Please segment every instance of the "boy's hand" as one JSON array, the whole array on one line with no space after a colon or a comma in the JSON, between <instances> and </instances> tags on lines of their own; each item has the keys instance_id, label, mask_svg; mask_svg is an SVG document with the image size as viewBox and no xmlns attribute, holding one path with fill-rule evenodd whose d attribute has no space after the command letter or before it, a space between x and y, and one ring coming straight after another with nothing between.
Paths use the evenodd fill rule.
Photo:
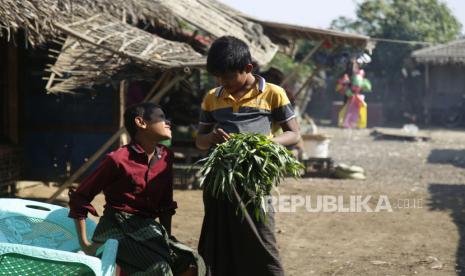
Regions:
<instances>
[{"instance_id":1,"label":"boy's hand","mask_svg":"<svg viewBox=\"0 0 465 276\"><path fill-rule=\"evenodd\" d=\"M95 256L96 252L98 249L98 248L102 246L104 244L99 243L83 242L85 243L81 244L81 249L88 255Z\"/></svg>"},{"instance_id":2,"label":"boy's hand","mask_svg":"<svg viewBox=\"0 0 465 276\"><path fill-rule=\"evenodd\" d=\"M215 128L212 132L210 132L209 136L211 144L214 145L222 143L230 139L229 133L228 135L223 129L219 128Z\"/></svg>"}]
</instances>

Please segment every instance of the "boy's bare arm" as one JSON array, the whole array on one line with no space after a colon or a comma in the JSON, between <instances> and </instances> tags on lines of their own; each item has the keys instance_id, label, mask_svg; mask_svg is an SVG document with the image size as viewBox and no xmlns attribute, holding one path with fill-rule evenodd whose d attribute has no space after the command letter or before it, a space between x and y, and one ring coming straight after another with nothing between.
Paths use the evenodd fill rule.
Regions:
<instances>
[{"instance_id":1,"label":"boy's bare arm","mask_svg":"<svg viewBox=\"0 0 465 276\"><path fill-rule=\"evenodd\" d=\"M79 243L81 248L86 254L91 255L95 255L95 254L97 250L102 244L98 243L95 243L88 241L86 231L86 223L85 219L74 219L76 230L78 237Z\"/></svg>"},{"instance_id":2,"label":"boy's bare arm","mask_svg":"<svg viewBox=\"0 0 465 276\"><path fill-rule=\"evenodd\" d=\"M285 146L289 146L297 144L300 138L300 132L298 124L296 119L294 118L286 122L280 124L283 131L283 133L271 139L274 142Z\"/></svg>"},{"instance_id":3,"label":"boy's bare arm","mask_svg":"<svg viewBox=\"0 0 465 276\"><path fill-rule=\"evenodd\" d=\"M215 130L212 126L208 125L204 125L200 124L199 126L198 133L196 137L196 145L199 149L203 150L207 150L208 149L213 145L215 145L223 142L229 139L230 137L225 131L220 128L215 128Z\"/></svg>"}]
</instances>

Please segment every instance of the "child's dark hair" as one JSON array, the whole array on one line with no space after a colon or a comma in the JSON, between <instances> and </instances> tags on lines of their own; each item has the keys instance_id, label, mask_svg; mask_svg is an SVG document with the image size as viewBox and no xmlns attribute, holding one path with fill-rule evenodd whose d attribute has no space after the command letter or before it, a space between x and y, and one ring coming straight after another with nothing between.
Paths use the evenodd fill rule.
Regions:
<instances>
[{"instance_id":1,"label":"child's dark hair","mask_svg":"<svg viewBox=\"0 0 465 276\"><path fill-rule=\"evenodd\" d=\"M131 138L135 138L134 137L137 131L137 127L135 123L135 118L139 116L146 120L150 122L152 120L152 116L151 116L156 109L162 109L161 106L154 103L148 103L141 103L133 105L129 107L125 110L124 117L124 124Z\"/></svg>"},{"instance_id":2,"label":"child's dark hair","mask_svg":"<svg viewBox=\"0 0 465 276\"><path fill-rule=\"evenodd\" d=\"M249 48L246 43L239 39L232 36L224 36L215 40L211 46L208 53L207 62L207 70L210 74L215 75L222 75L229 72L241 72L245 70L246 65L252 63L252 58L250 53Z\"/></svg>"}]
</instances>

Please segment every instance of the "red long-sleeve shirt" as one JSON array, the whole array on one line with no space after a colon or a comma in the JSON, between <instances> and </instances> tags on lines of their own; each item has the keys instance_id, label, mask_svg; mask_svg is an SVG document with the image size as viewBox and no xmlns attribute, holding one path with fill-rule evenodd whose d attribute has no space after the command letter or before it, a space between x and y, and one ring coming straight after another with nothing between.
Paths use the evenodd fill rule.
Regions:
<instances>
[{"instance_id":1,"label":"red long-sleeve shirt","mask_svg":"<svg viewBox=\"0 0 465 276\"><path fill-rule=\"evenodd\" d=\"M98 217L98 215L91 202L97 194L103 191L105 197L106 203L104 207L139 215L156 218L163 214L174 214L177 204L173 199L173 174L172 167L174 159L173 153L166 147L158 144L156 152L149 165L147 154L144 151L141 146L135 143L131 143L107 155L97 169L81 183L77 190L69 192L70 200L69 204L70 208L69 217L79 219L86 218L89 212Z\"/></svg>"}]
</instances>

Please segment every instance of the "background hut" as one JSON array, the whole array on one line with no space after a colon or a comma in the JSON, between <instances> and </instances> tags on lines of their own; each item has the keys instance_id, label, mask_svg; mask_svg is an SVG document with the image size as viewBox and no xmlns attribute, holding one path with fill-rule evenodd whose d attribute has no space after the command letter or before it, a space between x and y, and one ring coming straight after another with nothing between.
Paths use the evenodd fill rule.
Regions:
<instances>
[{"instance_id":1,"label":"background hut","mask_svg":"<svg viewBox=\"0 0 465 276\"><path fill-rule=\"evenodd\" d=\"M423 98L419 100L422 105L423 115L427 124L431 124L447 126L465 126L465 38L448 43L422 49L413 52L412 56L423 68L423 85L419 85L423 90Z\"/></svg>"}]
</instances>

